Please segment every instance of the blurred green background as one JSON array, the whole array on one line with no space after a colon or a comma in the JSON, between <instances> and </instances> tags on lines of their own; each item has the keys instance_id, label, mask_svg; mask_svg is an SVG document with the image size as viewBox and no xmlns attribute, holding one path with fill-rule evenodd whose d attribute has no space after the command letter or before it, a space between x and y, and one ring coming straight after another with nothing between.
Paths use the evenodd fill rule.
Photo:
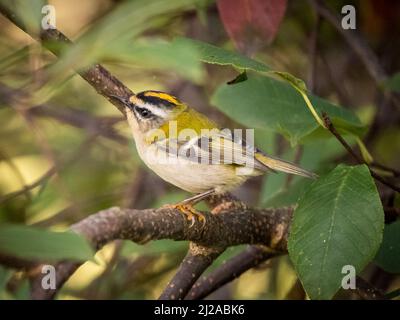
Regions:
<instances>
[{"instance_id":1,"label":"blurred green background","mask_svg":"<svg viewBox=\"0 0 400 320\"><path fill-rule=\"evenodd\" d=\"M243 96L242 124L228 117L224 102L227 96L214 95L219 87L237 76L240 68L202 63L196 47L178 39L182 37L200 40L231 51L237 50L222 24L215 1L179 1L57 0L48 2L56 7L56 27L77 43L73 48L65 51L61 59L56 58L0 14L0 223L13 223L41 227L56 231L66 230L68 226L99 210L113 206L136 208L156 207L183 199L189 195L163 181L145 167L138 157L127 125L121 113L71 70L82 68L94 62L100 62L134 92L150 89L170 92L226 127L237 128L248 126L245 115L253 112L246 105L247 96ZM271 69L287 71L304 80L314 93L344 107L356 115L366 128L375 128L364 136L366 145L375 159L393 167L400 166L399 109L395 115L390 107L376 119L383 97L362 63L341 37L329 24L320 22L317 28L315 13L306 1L288 1L284 16L275 35L268 41L260 42L257 35L249 36L242 53L268 65ZM59 299L144 299L157 298L175 271L189 244L164 240L140 246L126 241L119 241L107 245L97 253L94 261L86 262L67 283L59 295ZM294 143L278 129L260 128L256 130L256 144L269 154L300 163L303 167L322 173L334 167L337 163L351 160L340 145L332 138L317 136ZM334 8L338 13L344 4L353 3L357 9L357 28L364 34L391 75L399 69L399 16L392 17L399 6L392 1L378 5L376 0L362 1L336 1ZM279 257L247 273L213 295L218 298L269 299L297 298L303 295L288 257ZM280 207L294 204L309 181L273 174L250 180L234 193L251 205ZM0 267L1 298L28 298L28 288L24 274ZM242 246L227 250L212 268L242 250ZM318 30L318 51L315 58L310 48L315 31ZM16 5L25 6L26 2L16 0Z\"/></svg>"}]
</instances>

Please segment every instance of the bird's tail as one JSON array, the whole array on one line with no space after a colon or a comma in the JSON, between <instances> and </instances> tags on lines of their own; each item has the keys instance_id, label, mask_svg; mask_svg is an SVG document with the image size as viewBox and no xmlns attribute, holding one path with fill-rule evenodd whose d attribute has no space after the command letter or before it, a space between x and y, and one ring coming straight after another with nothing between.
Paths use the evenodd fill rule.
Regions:
<instances>
[{"instance_id":1,"label":"bird's tail","mask_svg":"<svg viewBox=\"0 0 400 320\"><path fill-rule=\"evenodd\" d=\"M287 173L292 174L299 175L305 177L314 179L318 178L318 175L309 171L306 170L292 163L282 160L271 157L261 153L256 153L255 155L256 159L264 165L269 169L270 169Z\"/></svg>"}]
</instances>

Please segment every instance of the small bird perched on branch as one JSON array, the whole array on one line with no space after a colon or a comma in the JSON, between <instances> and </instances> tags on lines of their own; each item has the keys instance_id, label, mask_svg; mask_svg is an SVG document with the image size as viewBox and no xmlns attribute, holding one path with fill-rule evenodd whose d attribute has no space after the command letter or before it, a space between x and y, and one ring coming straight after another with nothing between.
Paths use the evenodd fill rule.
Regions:
<instances>
[{"instance_id":1,"label":"small bird perched on branch","mask_svg":"<svg viewBox=\"0 0 400 320\"><path fill-rule=\"evenodd\" d=\"M301 168L296 165L267 155L250 144L248 140L236 135L225 129L220 129L217 124L204 115L196 111L170 94L158 91L149 90L128 97L110 96L120 101L125 106L128 122L131 128L138 152L141 158L147 166L163 179L176 186L195 195L172 206L179 209L183 213L194 223L195 217L205 222L204 216L193 208L194 205L211 195L230 191L251 177L261 175L269 171L279 171L311 178L317 178L315 174Z\"/></svg>"}]
</instances>

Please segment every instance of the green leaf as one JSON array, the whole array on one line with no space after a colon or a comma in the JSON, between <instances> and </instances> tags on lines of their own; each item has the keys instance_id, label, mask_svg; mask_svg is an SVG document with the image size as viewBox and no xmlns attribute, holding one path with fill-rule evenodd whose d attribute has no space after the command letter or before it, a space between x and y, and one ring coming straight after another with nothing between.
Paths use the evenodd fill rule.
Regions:
<instances>
[{"instance_id":1,"label":"green leaf","mask_svg":"<svg viewBox=\"0 0 400 320\"><path fill-rule=\"evenodd\" d=\"M248 69L260 72L267 72L271 70L267 65L258 61L249 58L240 54L212 45L207 43L186 38L180 38L176 40L179 42L192 44L197 49L200 54L200 58L203 62L211 64L224 65L229 65L235 68L243 70Z\"/></svg>"},{"instance_id":2,"label":"green leaf","mask_svg":"<svg viewBox=\"0 0 400 320\"><path fill-rule=\"evenodd\" d=\"M381 243L384 224L384 215L378 192L366 165L352 167L340 165L327 175L320 178L312 184L301 198L295 211L288 243L289 254L307 294L313 299L330 299L340 287L343 276L342 269L344 265L352 265L358 273L373 259Z\"/></svg>"},{"instance_id":3,"label":"green leaf","mask_svg":"<svg viewBox=\"0 0 400 320\"><path fill-rule=\"evenodd\" d=\"M133 43L129 42L118 42L111 46L104 48L99 59L108 61L111 60L128 63L138 67L147 69L149 68L163 70L173 70L181 76L192 81L199 83L205 76L202 63L200 62L198 52L196 48L189 44L176 41L168 42L164 40L155 38L144 38L133 41Z\"/></svg>"},{"instance_id":4,"label":"green leaf","mask_svg":"<svg viewBox=\"0 0 400 320\"><path fill-rule=\"evenodd\" d=\"M384 86L390 89L390 90L400 92L400 72L396 73L384 83Z\"/></svg>"},{"instance_id":5,"label":"green leaf","mask_svg":"<svg viewBox=\"0 0 400 320\"><path fill-rule=\"evenodd\" d=\"M383 269L388 272L393 273L400 273L400 220L393 223L385 226L382 244L378 253L375 258L375 262Z\"/></svg>"},{"instance_id":6,"label":"green leaf","mask_svg":"<svg viewBox=\"0 0 400 320\"><path fill-rule=\"evenodd\" d=\"M287 72L276 71L272 71L271 74L276 75L288 83L301 95L309 110L317 122L321 127L326 128L326 127L323 121L314 107L307 94L307 90L306 85L303 80L297 78Z\"/></svg>"},{"instance_id":7,"label":"green leaf","mask_svg":"<svg viewBox=\"0 0 400 320\"><path fill-rule=\"evenodd\" d=\"M248 76L248 80L234 85L221 85L212 96L211 103L230 117L244 125L253 128L269 129L280 133L290 140L291 144L294 145L309 135L316 132L327 131L320 127L308 109L303 99L297 91L288 84L268 77L253 74ZM338 130L343 131L350 132L357 135L362 133L363 127L360 121L351 111L337 106L325 100L315 96L310 95L310 99L313 105L320 114L324 111L329 115ZM328 133L324 133L328 137Z\"/></svg>"},{"instance_id":8,"label":"green leaf","mask_svg":"<svg viewBox=\"0 0 400 320\"><path fill-rule=\"evenodd\" d=\"M70 260L83 261L91 259L94 255L94 251L86 240L77 234L70 232L53 232L46 230L26 226L6 224L0 226L0 252L10 255L26 259L39 260L57 260L66 259Z\"/></svg>"}]
</instances>

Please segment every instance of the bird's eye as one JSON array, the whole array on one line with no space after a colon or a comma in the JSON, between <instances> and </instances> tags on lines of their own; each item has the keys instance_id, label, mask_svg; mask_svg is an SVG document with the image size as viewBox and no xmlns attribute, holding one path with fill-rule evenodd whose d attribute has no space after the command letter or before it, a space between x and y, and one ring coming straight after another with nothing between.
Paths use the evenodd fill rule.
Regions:
<instances>
[{"instance_id":1,"label":"bird's eye","mask_svg":"<svg viewBox=\"0 0 400 320\"><path fill-rule=\"evenodd\" d=\"M136 106L136 110L140 115L140 116L144 118L148 118L151 117L152 114L151 113L148 109L137 107Z\"/></svg>"}]
</instances>

